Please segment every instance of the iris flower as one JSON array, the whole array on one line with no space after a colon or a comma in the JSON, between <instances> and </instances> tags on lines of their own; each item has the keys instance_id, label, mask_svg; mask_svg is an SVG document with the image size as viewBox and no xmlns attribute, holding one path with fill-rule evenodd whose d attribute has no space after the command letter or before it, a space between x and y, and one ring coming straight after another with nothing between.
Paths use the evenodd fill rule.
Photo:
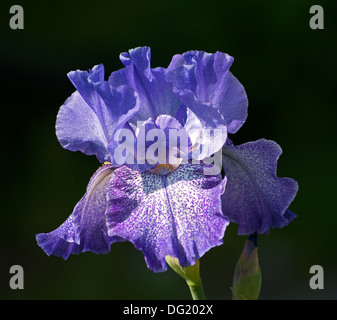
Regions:
<instances>
[{"instance_id":1,"label":"iris flower","mask_svg":"<svg viewBox=\"0 0 337 320\"><path fill-rule=\"evenodd\" d=\"M177 258L182 268L192 265L211 248L222 244L226 228L231 220L238 224L238 234L268 233L271 228L285 226L296 216L287 209L297 193L297 183L289 178L277 178L276 173L277 160L281 153L280 147L274 142L263 139L234 147L227 134L235 134L246 121L248 101L244 88L229 70L234 59L225 53L217 52L212 54L201 51L190 51L173 57L167 68L151 68L150 47L140 47L120 55L124 68L113 72L106 81L103 65L94 66L90 71L72 71L68 75L76 90L60 108L56 123L56 135L63 148L73 151L80 151L87 155L95 155L102 164L92 177L82 198L77 204L71 214L61 226L49 233L41 233L36 236L38 244L48 255L56 255L67 259L70 255L88 251L96 253L108 253L112 243L120 241L128 241L143 252L148 268L156 272L167 270L165 259L167 255ZM220 154L224 176L210 160L215 159L215 154ZM168 137L172 132L177 134L173 142Z\"/></svg>"}]
</instances>

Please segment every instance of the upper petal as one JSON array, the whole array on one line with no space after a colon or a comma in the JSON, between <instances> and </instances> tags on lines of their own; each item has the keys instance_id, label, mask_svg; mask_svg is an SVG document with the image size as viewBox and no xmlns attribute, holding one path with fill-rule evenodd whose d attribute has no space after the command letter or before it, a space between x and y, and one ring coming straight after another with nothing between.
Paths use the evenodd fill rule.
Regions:
<instances>
[{"instance_id":1,"label":"upper petal","mask_svg":"<svg viewBox=\"0 0 337 320\"><path fill-rule=\"evenodd\" d=\"M222 244L222 240L228 221L222 214L220 195L224 192L225 181L221 181L220 175L214 176L205 176L203 172L205 165L188 165L180 165L177 169L165 176L161 176L150 172L140 173L124 166L116 170L109 186L109 195L107 217L108 232L110 236L119 236L133 243L136 248L143 251L148 267L156 272L166 271L165 255L169 255L178 258L180 264L184 267L191 265L212 247Z\"/></svg>"},{"instance_id":2,"label":"upper petal","mask_svg":"<svg viewBox=\"0 0 337 320\"><path fill-rule=\"evenodd\" d=\"M193 150L192 155L193 159L199 160L203 160L208 157L212 156L216 152L220 151L227 139L227 127L223 125L219 125L214 128L205 125L201 122L199 117L188 108L187 107L186 116L186 121L184 127L191 140Z\"/></svg>"},{"instance_id":3,"label":"upper petal","mask_svg":"<svg viewBox=\"0 0 337 320\"><path fill-rule=\"evenodd\" d=\"M105 165L98 169L89 182L86 193L75 207L73 212L63 224L55 230L49 233L41 233L36 235L38 245L49 255L61 256L66 259L72 254L77 254L82 252L89 251L96 253L106 253L110 251L110 244L121 239L114 237L109 237L107 233L105 214L107 206L107 186L113 174L114 168L110 165Z\"/></svg>"},{"instance_id":4,"label":"upper petal","mask_svg":"<svg viewBox=\"0 0 337 320\"><path fill-rule=\"evenodd\" d=\"M114 88L110 86L108 82L104 80L104 69L101 64L88 71L78 71L69 72L68 76L77 90L64 104L60 109L57 117L56 128L56 133L60 142L63 147L72 151L80 151L88 155L95 154L100 162L111 161L111 150L108 150L108 145L113 151L114 139L114 133L119 129L123 127L132 116L138 112L139 108L138 100L134 92L131 88L124 86Z\"/></svg>"},{"instance_id":5,"label":"upper petal","mask_svg":"<svg viewBox=\"0 0 337 320\"><path fill-rule=\"evenodd\" d=\"M228 180L225 192L222 197L222 208L224 213L232 221L238 223L238 234L250 234L255 232L262 233L268 233L269 229L277 227L281 228L289 223L296 216L287 209L293 200L298 190L298 186L297 182L289 178L280 178L276 176L277 161L282 152L280 147L274 142L269 140L261 139L260 140L236 146L225 146L223 149L223 167Z\"/></svg>"},{"instance_id":6,"label":"upper petal","mask_svg":"<svg viewBox=\"0 0 337 320\"><path fill-rule=\"evenodd\" d=\"M96 155L96 156L100 162L110 161L110 155L107 149L109 139L105 134L101 124L100 120L95 113L89 106L78 92L76 91L68 98L58 112L56 124L56 135L62 147L72 151L80 151L87 155Z\"/></svg>"},{"instance_id":7,"label":"upper petal","mask_svg":"<svg viewBox=\"0 0 337 320\"><path fill-rule=\"evenodd\" d=\"M179 99L199 117L206 125L214 128L214 124L219 125L225 124L228 128L228 133L235 133L242 125L246 121L248 103L247 96L243 87L237 79L232 74L229 70L234 58L224 53L220 52L212 54L201 51L188 51L181 56L186 60L184 64L181 63L181 59L175 58L174 68L168 72L167 79L173 83L174 89Z\"/></svg>"},{"instance_id":8,"label":"upper petal","mask_svg":"<svg viewBox=\"0 0 337 320\"><path fill-rule=\"evenodd\" d=\"M136 125L136 121L143 121L149 118L155 119L162 114L166 114L174 116L179 107L180 103L173 92L171 83L167 81L165 77L167 72L166 68L151 68L151 52L149 47L139 47L120 54L120 59L125 66L126 67L118 71L112 73L109 79L109 82L112 86L127 85L134 89L138 94L140 101L140 110L135 117L133 117L131 121Z\"/></svg>"}]
</instances>

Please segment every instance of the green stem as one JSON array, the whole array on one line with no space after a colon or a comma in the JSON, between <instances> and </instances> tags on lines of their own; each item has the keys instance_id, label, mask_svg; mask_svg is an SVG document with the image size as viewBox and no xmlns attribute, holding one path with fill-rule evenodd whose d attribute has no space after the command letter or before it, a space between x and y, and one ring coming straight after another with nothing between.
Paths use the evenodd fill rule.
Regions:
<instances>
[{"instance_id":1,"label":"green stem","mask_svg":"<svg viewBox=\"0 0 337 320\"><path fill-rule=\"evenodd\" d=\"M193 300L206 300L206 298L203 290L202 283L199 272L199 267L200 263L199 260L196 260L194 265L189 266L185 267L181 267L177 258L169 256L166 256L165 259L169 266L179 275L184 279L189 287Z\"/></svg>"},{"instance_id":2,"label":"green stem","mask_svg":"<svg viewBox=\"0 0 337 320\"><path fill-rule=\"evenodd\" d=\"M203 289L201 281L198 283L191 283L187 282L188 285L192 296L193 301L194 300L206 300L206 298Z\"/></svg>"}]
</instances>

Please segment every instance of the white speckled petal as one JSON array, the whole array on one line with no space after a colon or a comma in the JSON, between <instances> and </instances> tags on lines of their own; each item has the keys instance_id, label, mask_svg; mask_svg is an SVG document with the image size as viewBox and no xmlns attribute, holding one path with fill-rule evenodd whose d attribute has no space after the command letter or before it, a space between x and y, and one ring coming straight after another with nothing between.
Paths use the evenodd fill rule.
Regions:
<instances>
[{"instance_id":1,"label":"white speckled petal","mask_svg":"<svg viewBox=\"0 0 337 320\"><path fill-rule=\"evenodd\" d=\"M108 235L120 237L133 243L135 247L143 252L149 268L156 272L166 271L165 255L169 255L178 258L182 267L192 265L207 251L211 248L222 244L222 239L229 220L222 214L220 197L224 191L226 180L222 180L220 175L212 176L203 175L206 165L195 165L189 164L180 166L175 170L167 175L160 175L149 172L140 173L124 166L115 170L114 174L110 182L108 192L108 208L106 212L107 218Z\"/></svg>"}]
</instances>

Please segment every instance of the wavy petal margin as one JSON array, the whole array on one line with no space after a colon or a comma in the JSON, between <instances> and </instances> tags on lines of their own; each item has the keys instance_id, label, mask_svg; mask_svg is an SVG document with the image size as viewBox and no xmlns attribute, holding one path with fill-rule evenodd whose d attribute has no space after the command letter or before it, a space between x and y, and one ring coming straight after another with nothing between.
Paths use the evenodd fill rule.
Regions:
<instances>
[{"instance_id":1,"label":"wavy petal margin","mask_svg":"<svg viewBox=\"0 0 337 320\"><path fill-rule=\"evenodd\" d=\"M182 165L167 175L161 175L149 172L140 173L124 166L116 169L109 185L109 193L107 217L108 236L120 237L133 243L135 247L143 252L148 268L156 272L166 271L165 255L169 255L178 258L181 266L185 267L193 264L205 254L210 248L221 245L225 230L229 222L227 218L222 214L220 197L224 190L226 181L221 179L221 175L213 176L206 176L203 171L206 165Z\"/></svg>"},{"instance_id":2,"label":"wavy petal margin","mask_svg":"<svg viewBox=\"0 0 337 320\"><path fill-rule=\"evenodd\" d=\"M223 166L227 180L226 192L222 195L222 209L224 214L233 222L238 223L238 233L247 235L256 232L262 234L268 233L271 228L281 228L289 224L295 216L288 208L295 197L298 190L298 185L296 181L290 178L280 178L276 176L277 161L282 152L278 144L270 140L260 139L260 140L236 146L225 146L223 149Z\"/></svg>"},{"instance_id":3,"label":"wavy petal margin","mask_svg":"<svg viewBox=\"0 0 337 320\"><path fill-rule=\"evenodd\" d=\"M78 254L82 252L89 251L96 253L108 253L110 250L110 245L115 242L123 240L117 237L109 237L107 233L105 213L107 206L107 190L109 182L115 169L110 165L104 165L98 169L89 182L86 193L78 203L69 217L62 225L55 230L49 233L41 233L36 235L36 239L39 246L49 255L61 256L66 259L72 254Z\"/></svg>"}]
</instances>

